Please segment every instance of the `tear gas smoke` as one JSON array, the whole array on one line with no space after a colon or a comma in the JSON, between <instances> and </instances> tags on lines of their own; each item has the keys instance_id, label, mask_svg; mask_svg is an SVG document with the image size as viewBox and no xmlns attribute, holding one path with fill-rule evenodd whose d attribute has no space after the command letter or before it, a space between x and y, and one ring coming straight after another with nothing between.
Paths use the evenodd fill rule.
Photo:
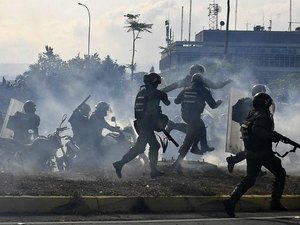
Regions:
<instances>
[{"instance_id":1,"label":"tear gas smoke","mask_svg":"<svg viewBox=\"0 0 300 225\"><path fill-rule=\"evenodd\" d=\"M112 86L97 81L97 85L86 86L81 79L74 79L70 82L64 84L64 92L56 92L51 89L47 83L39 83L35 86L38 97L36 102L37 106L37 114L41 117L40 134L46 135L55 131L61 120L62 115L67 114L69 118L73 111L87 95L91 94L92 97L87 102L91 107L93 112L95 103L100 101L104 101L110 104L112 109L112 114L107 116L107 121L113 125L109 118L113 115L117 117L117 126L123 127L131 124L134 119L133 110L134 99L140 84L135 83L131 85L121 94L112 94ZM217 109L212 110L208 108L203 114L203 118L207 128L208 139L209 145L215 147L215 151L199 156L188 154L186 159L191 160L201 160L221 166L225 166L228 153L225 153L225 147L228 105L228 100L230 87L236 87L244 91L251 97L251 87L259 82L250 67L243 67L233 71L229 65L217 60L204 60L199 63L204 64L207 68L207 73L205 76L213 81L218 81L232 78L233 82L222 89L212 90L214 98L223 100L223 104ZM288 101L283 104L275 101L276 105L275 120L276 130L286 136L299 142L298 135L298 131L300 119L298 113L300 106ZM105 148L109 148L110 154L103 158L99 159L104 167L112 167L111 162L121 159L130 146L120 146L111 137L107 136L104 141ZM171 120L180 120L180 106L173 103L169 107L162 106L163 113L167 114ZM185 77L188 73L190 65L181 67L176 74L166 76L162 75L165 79L167 84ZM300 171L299 161L295 160L291 162L291 158L287 157L283 160L283 164L286 170L295 173ZM178 155L178 149L170 144L165 154L160 153L160 158L171 159L176 159ZM185 135L177 131L172 131L172 136L181 144ZM180 90L176 90L168 93L172 103ZM290 147L280 144L277 149L279 152ZM292 92L289 96L293 96L292 102L296 97L296 93ZM271 94L276 94L276 90L271 90ZM72 135L71 129L65 133ZM103 134L108 134L110 131L105 130ZM68 122L63 125L70 127ZM90 76L90 74L85 74L85 76ZM299 152L294 155L299 156ZM241 165L245 165L244 161Z\"/></svg>"},{"instance_id":2,"label":"tear gas smoke","mask_svg":"<svg viewBox=\"0 0 300 225\"><path fill-rule=\"evenodd\" d=\"M208 59L200 62L194 62L191 64L204 64L207 69L207 73L205 76L215 82L227 79L232 79L233 82L221 89L213 90L212 91L214 98L223 100L222 105L218 108L213 110L207 107L202 116L207 128L207 136L209 144L217 149L211 153L206 153L202 156L197 156L190 153L186 156L186 160L194 160L205 161L220 166L227 166L226 159L230 154L225 153L226 134L228 107L228 100L231 86L237 88L243 91L245 95L251 97L251 90L252 86L261 82L258 76L253 71L251 67L244 65L234 71L233 72L231 66L221 61L217 60L212 61ZM270 84L271 93L270 94L274 99L276 107L276 111L274 116L275 126L275 130L297 142L300 142L298 138L300 121L300 117L297 112L300 110L300 105L295 104L295 99L299 99L299 94L295 91L289 90L286 92L286 96L290 96L284 103L276 101L281 93L278 93L278 87L272 88ZM282 160L284 166L288 173L299 174L300 167L299 150L295 153L292 153L287 157ZM189 68L190 65L182 67L175 75L171 76L169 75L171 81L178 80L177 75L182 78L188 74ZM167 108L167 114L170 115L170 120L181 114L180 113L180 107L174 105ZM167 150L167 153L162 157L176 159L178 155L177 149L172 148ZM283 153L293 147L282 143L275 149L281 153ZM172 134L181 144L184 138L184 134L173 130ZM169 94L171 98L176 96L179 91L174 91ZM245 169L246 160L239 164ZM176 109L176 114L173 113Z\"/></svg>"}]
</instances>

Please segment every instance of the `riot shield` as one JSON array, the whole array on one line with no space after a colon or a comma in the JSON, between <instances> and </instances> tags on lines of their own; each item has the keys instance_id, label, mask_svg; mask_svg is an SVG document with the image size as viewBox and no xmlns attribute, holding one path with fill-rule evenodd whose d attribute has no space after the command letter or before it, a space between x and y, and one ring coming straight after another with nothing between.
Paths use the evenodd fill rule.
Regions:
<instances>
[{"instance_id":1,"label":"riot shield","mask_svg":"<svg viewBox=\"0 0 300 225\"><path fill-rule=\"evenodd\" d=\"M12 139L13 135L13 131L11 129L7 128L7 125L9 121L10 116L14 115L17 111L22 111L23 104L22 102L15 99L11 99L10 102L3 125L0 133L0 137L3 138L8 138Z\"/></svg>"},{"instance_id":2,"label":"riot shield","mask_svg":"<svg viewBox=\"0 0 300 225\"><path fill-rule=\"evenodd\" d=\"M244 147L243 142L241 138L240 128L240 124L239 123L232 120L232 109L239 99L248 97L247 96L247 94L241 90L235 88L231 88L230 93L228 108L227 128L226 139L226 147L225 152L228 152L234 154L244 150Z\"/></svg>"}]
</instances>

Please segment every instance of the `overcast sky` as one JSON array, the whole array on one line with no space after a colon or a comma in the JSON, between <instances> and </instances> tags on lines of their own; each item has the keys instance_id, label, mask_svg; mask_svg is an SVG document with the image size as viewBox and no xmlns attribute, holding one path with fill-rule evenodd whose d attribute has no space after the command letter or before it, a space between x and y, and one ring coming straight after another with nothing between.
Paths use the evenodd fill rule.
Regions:
<instances>
[{"instance_id":1,"label":"overcast sky","mask_svg":"<svg viewBox=\"0 0 300 225\"><path fill-rule=\"evenodd\" d=\"M35 63L39 53L43 52L46 44L54 48L54 52L60 55L65 60L75 57L79 52L81 56L87 53L88 15L84 7L76 4L80 1L68 0L0 0L0 63ZM131 55L131 34L126 32L124 25L125 18L123 15L128 13L141 14L139 22L154 23L152 33L142 33L142 39L138 39L136 59L138 70L149 68L153 64L158 71L158 61L160 57L160 51L159 46L166 46L164 20L169 19L174 32L175 40L180 40L181 7L184 6L184 39L188 39L188 22L189 0L80 0L90 9L91 17L91 53L98 53L102 59L108 54L120 64L129 64ZM272 30L286 31L288 27L289 15L289 0L239 0L238 5L237 29L245 31L247 22L250 30L254 25L263 24L269 27L269 20L272 20ZM192 21L191 37L193 41L195 33L208 28L208 6L214 0L193 0ZM300 1L293 0L293 21L300 22ZM219 21L226 19L226 0L215 0L223 8L219 16ZM234 29L234 15L236 0L231 0L231 15L230 28ZM300 24L292 24L294 28Z\"/></svg>"}]
</instances>

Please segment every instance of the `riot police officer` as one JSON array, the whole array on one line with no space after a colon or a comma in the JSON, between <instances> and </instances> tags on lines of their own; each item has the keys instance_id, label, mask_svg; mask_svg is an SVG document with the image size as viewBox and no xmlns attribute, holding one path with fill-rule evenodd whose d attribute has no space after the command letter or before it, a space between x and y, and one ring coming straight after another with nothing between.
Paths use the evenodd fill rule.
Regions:
<instances>
[{"instance_id":1,"label":"riot police officer","mask_svg":"<svg viewBox=\"0 0 300 225\"><path fill-rule=\"evenodd\" d=\"M185 138L183 143L179 150L179 155L175 163L175 167L178 173L182 173L181 165L182 161L189 150L193 144L197 145L200 140L200 142L202 155L205 152L214 150L214 148L208 146L206 136L206 130L204 122L201 118L201 114L202 114L205 107L206 103L213 109L217 108L222 102L221 100L215 101L212 96L210 91L206 88L203 82L203 78L201 74L197 73L192 76L191 83L193 84L189 87L181 91L175 100L175 104L181 104L181 114L183 119L187 124L187 130Z\"/></svg>"},{"instance_id":2,"label":"riot police officer","mask_svg":"<svg viewBox=\"0 0 300 225\"><path fill-rule=\"evenodd\" d=\"M173 90L180 88L188 87L192 84L191 83L192 76L196 73L200 74L201 76L203 86L210 89L220 89L232 82L231 78L224 81L214 82L204 77L205 73L206 75L206 67L200 64L195 64L190 67L189 74L184 78L167 86L161 90L167 93ZM168 124L166 129L169 133L174 129L186 133L187 127L188 126L184 123L174 123L174 122L170 120ZM197 144L195 142L191 151L191 152L195 154L201 155L202 153L198 148Z\"/></svg>"},{"instance_id":3,"label":"riot police officer","mask_svg":"<svg viewBox=\"0 0 300 225\"><path fill-rule=\"evenodd\" d=\"M84 103L74 110L71 116L68 121L70 122L72 128L73 134L73 138L75 142L79 147L81 149L85 148L85 143L88 137L89 132L88 134L89 123L89 119L91 111L91 107L86 103Z\"/></svg>"},{"instance_id":4,"label":"riot police officer","mask_svg":"<svg viewBox=\"0 0 300 225\"><path fill-rule=\"evenodd\" d=\"M163 172L157 170L158 152L160 145L156 138L154 131L156 130L158 131L165 126L169 119L163 114L159 105L161 100L166 106L170 104L167 94L157 89L157 85L161 83L161 78L158 74L154 73L149 74L144 76L144 81L145 85L141 86L140 90L137 95L135 101L134 109L135 113L135 122L134 122L136 130L139 135L135 144L123 157L120 161L116 161L113 165L116 171L117 176L120 178L122 177L122 167L127 163L134 159L138 155L144 152L147 144L150 146L149 152L149 156L151 173L151 178L155 178L163 175ZM161 118L167 118L165 119L161 120Z\"/></svg>"},{"instance_id":5,"label":"riot police officer","mask_svg":"<svg viewBox=\"0 0 300 225\"><path fill-rule=\"evenodd\" d=\"M23 112L17 112L12 116L9 118L8 127L9 128L13 130L14 134L13 139L23 144L27 144L32 142L32 138L36 138L39 135L38 128L40 124L40 118L39 116L35 114L36 110L36 106L34 102L32 100L28 100L24 103L23 108ZM32 133L28 132L32 130Z\"/></svg>"},{"instance_id":6,"label":"riot police officer","mask_svg":"<svg viewBox=\"0 0 300 225\"><path fill-rule=\"evenodd\" d=\"M246 152L247 166L247 174L235 188L228 199L224 201L225 211L229 216L234 217L235 215L235 206L244 193L255 184L256 179L260 172L262 166L268 169L275 177L275 181L273 184L270 207L271 210L287 210L281 203L280 200L284 189L286 174L285 169L282 167L281 160L275 156L272 150L272 142L279 142L283 136L274 131L274 121L269 109L273 102L272 98L267 93L259 93L254 96L253 103L254 110L251 110L245 121L241 126L241 130Z\"/></svg>"},{"instance_id":7,"label":"riot police officer","mask_svg":"<svg viewBox=\"0 0 300 225\"><path fill-rule=\"evenodd\" d=\"M253 99L251 99L258 93L265 93L269 90L267 86L262 84L257 84L253 86L251 90L252 98L249 97L239 99L236 104L232 107L232 120L239 123L241 125L247 117L248 113L250 112L253 107ZM235 164L240 162L246 159L246 152L244 151L240 151L242 152L238 152L235 156L230 156L226 158L228 171L232 174ZM262 172L261 175L265 175L265 172Z\"/></svg>"},{"instance_id":8,"label":"riot police officer","mask_svg":"<svg viewBox=\"0 0 300 225\"><path fill-rule=\"evenodd\" d=\"M195 73L200 73L202 77L203 83L203 84L206 88L215 89L220 89L233 81L230 79L228 79L224 81L220 81L216 83L204 77L205 72L206 74L206 69L203 65L197 64L193 65L190 68L189 74L184 78L183 79L173 83L169 85L162 89L161 90L167 93L178 88L180 88L187 87L191 85L191 81L192 77Z\"/></svg>"},{"instance_id":9,"label":"riot police officer","mask_svg":"<svg viewBox=\"0 0 300 225\"><path fill-rule=\"evenodd\" d=\"M91 143L90 143L94 149L101 150L101 144L103 137L102 132L104 128L108 129L110 131L114 132L118 132L120 131L120 127L116 126L112 126L107 122L105 118L108 114L108 112L111 112L111 108L109 104L105 102L101 101L95 105L95 109L93 113L91 115L89 121L89 130L90 136L89 138Z\"/></svg>"}]
</instances>

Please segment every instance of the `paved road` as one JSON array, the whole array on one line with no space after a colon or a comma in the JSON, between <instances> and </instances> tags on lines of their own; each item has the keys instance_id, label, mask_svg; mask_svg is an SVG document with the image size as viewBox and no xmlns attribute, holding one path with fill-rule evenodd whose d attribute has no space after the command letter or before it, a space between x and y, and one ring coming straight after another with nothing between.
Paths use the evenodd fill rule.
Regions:
<instances>
[{"instance_id":1,"label":"paved road","mask_svg":"<svg viewBox=\"0 0 300 225\"><path fill-rule=\"evenodd\" d=\"M202 215L196 214L181 214L177 215L173 214L161 215L119 215L87 216L51 216L47 215L43 216L35 216L29 215L25 216L15 215L0 215L0 225L73 225L100 225L104 224L113 225L156 225L160 224L165 225L242 225L281 225L300 224L300 212L289 212L287 213L282 213L278 214L270 213L247 213L239 214L237 218L228 218L223 215L225 214L218 213Z\"/></svg>"}]
</instances>

